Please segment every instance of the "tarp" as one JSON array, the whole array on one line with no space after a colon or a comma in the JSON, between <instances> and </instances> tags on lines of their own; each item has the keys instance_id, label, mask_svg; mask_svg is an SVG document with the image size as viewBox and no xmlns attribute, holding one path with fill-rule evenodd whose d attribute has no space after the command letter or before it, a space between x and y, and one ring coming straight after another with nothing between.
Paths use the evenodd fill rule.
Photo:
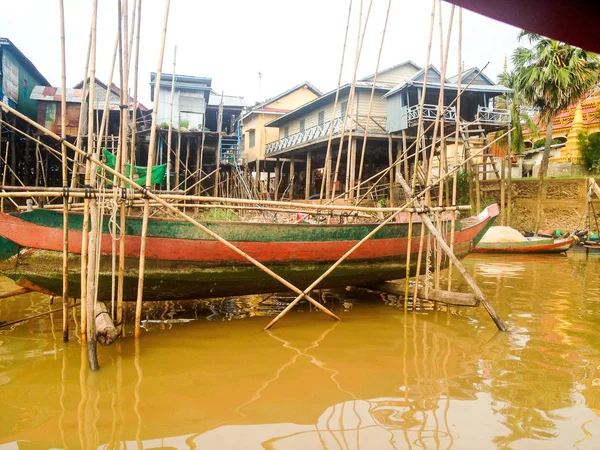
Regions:
<instances>
[{"instance_id":1,"label":"tarp","mask_svg":"<svg viewBox=\"0 0 600 450\"><path fill-rule=\"evenodd\" d=\"M510 227L504 226L492 226L486 233L483 237L480 242L483 243L495 243L518 242L525 242L527 239L518 231Z\"/></svg>"},{"instance_id":2,"label":"tarp","mask_svg":"<svg viewBox=\"0 0 600 450\"><path fill-rule=\"evenodd\" d=\"M140 185L144 186L146 184L147 172L147 166L134 166L133 173L133 179L131 175L131 164L126 164L126 176ZM163 184L165 180L167 165L163 164L164 165L153 166L151 172L151 184ZM106 149L103 149L103 153L106 163L110 168L115 169L116 163L116 156ZM130 187L128 183L126 187Z\"/></svg>"}]
</instances>

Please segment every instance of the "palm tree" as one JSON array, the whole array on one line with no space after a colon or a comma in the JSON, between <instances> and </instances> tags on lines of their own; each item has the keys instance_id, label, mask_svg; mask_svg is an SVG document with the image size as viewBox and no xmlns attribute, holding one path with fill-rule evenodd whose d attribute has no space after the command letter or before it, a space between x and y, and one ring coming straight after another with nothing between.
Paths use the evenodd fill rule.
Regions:
<instances>
[{"instance_id":1,"label":"palm tree","mask_svg":"<svg viewBox=\"0 0 600 450\"><path fill-rule=\"evenodd\" d=\"M536 221L535 230L539 228L541 216L541 204L547 170L552 138L553 121L558 112L567 108L593 88L598 81L600 61L596 54L523 30L519 35L519 41L525 37L533 48L520 47L515 50L512 58L517 74L516 87L523 99L531 107L539 111L540 122L546 125L546 142L539 173L539 183Z\"/></svg>"},{"instance_id":2,"label":"palm tree","mask_svg":"<svg viewBox=\"0 0 600 450\"><path fill-rule=\"evenodd\" d=\"M531 131L533 137L536 138L540 135L537 125L525 104L525 102L517 86L517 73L513 71L508 72L506 71L498 76L498 83L513 90L513 92L510 96L502 97L498 100L498 108L509 109L511 116L511 143L510 154L520 154L525 149L523 134L523 128L524 126Z\"/></svg>"}]
</instances>

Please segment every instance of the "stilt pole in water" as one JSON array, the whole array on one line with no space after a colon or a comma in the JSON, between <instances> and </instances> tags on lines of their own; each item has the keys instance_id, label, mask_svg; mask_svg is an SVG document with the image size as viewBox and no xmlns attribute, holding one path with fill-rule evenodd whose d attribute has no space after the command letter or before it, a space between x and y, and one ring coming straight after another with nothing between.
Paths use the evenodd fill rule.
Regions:
<instances>
[{"instance_id":1,"label":"stilt pole in water","mask_svg":"<svg viewBox=\"0 0 600 450\"><path fill-rule=\"evenodd\" d=\"M67 151L64 142L66 138L66 117L67 113L66 90L66 62L64 5L63 0L59 0L61 45L61 142L62 184L65 194L63 197L63 280L62 303L62 321L63 341L68 343L69 337L68 305L69 299L68 295L69 287L68 239L69 231L69 207L67 169Z\"/></svg>"},{"instance_id":2,"label":"stilt pole in water","mask_svg":"<svg viewBox=\"0 0 600 450\"><path fill-rule=\"evenodd\" d=\"M145 262L145 255L147 239L148 222L150 211L149 198L146 198L144 205L141 238L140 254L139 263L138 286L136 304L136 309L134 337L139 338L141 327L141 315L143 295ZM153 107L152 120L147 167L147 173L145 187L145 192L151 188L152 175L152 166L154 165L157 129L157 118L159 94L160 89L155 89L154 103ZM160 87L160 82L162 74L162 67L168 23L170 4L170 0L166 0L163 25L161 45L159 55L155 81L156 85ZM170 153L170 148L166 150Z\"/></svg>"},{"instance_id":3,"label":"stilt pole in water","mask_svg":"<svg viewBox=\"0 0 600 450\"><path fill-rule=\"evenodd\" d=\"M97 249L97 208L95 199L86 198L84 216L83 243L86 247L85 252L82 247L82 270L81 274L82 282L82 322L85 317L85 325L89 368L93 371L99 370L97 354L96 335L94 316L94 304L95 274L96 262L95 257ZM92 172L95 168L90 158L94 156L94 110L95 88L96 54L97 28L97 6L98 0L93 0L92 21L92 41L90 63L90 87L88 121L88 142L86 167L85 184L89 186L92 181ZM88 233L88 225L91 218L91 229ZM85 316L83 313L85 303Z\"/></svg>"}]
</instances>

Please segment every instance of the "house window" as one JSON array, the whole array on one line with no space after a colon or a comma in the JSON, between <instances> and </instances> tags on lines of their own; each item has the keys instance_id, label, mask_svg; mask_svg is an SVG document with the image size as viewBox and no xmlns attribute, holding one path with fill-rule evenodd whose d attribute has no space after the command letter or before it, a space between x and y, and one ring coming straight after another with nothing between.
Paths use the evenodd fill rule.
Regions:
<instances>
[{"instance_id":1,"label":"house window","mask_svg":"<svg viewBox=\"0 0 600 450\"><path fill-rule=\"evenodd\" d=\"M324 124L325 112L326 111L320 111L318 114L318 125L321 126Z\"/></svg>"},{"instance_id":2,"label":"house window","mask_svg":"<svg viewBox=\"0 0 600 450\"><path fill-rule=\"evenodd\" d=\"M284 136L286 139L289 135L289 126L286 125L284 128Z\"/></svg>"},{"instance_id":3,"label":"house window","mask_svg":"<svg viewBox=\"0 0 600 450\"><path fill-rule=\"evenodd\" d=\"M300 133L304 133L305 131L305 119L300 119L299 124L299 129Z\"/></svg>"},{"instance_id":4,"label":"house window","mask_svg":"<svg viewBox=\"0 0 600 450\"><path fill-rule=\"evenodd\" d=\"M347 111L348 101L345 101L341 103L341 112L340 117L343 118L345 117Z\"/></svg>"},{"instance_id":5,"label":"house window","mask_svg":"<svg viewBox=\"0 0 600 450\"><path fill-rule=\"evenodd\" d=\"M254 130L250 130L248 134L249 148L254 148L255 144L255 132Z\"/></svg>"}]
</instances>

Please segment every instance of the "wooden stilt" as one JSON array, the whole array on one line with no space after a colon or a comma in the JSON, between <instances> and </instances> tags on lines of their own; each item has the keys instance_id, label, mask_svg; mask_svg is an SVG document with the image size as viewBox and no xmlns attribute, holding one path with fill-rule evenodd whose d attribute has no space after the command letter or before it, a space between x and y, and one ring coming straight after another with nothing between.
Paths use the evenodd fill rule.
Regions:
<instances>
[{"instance_id":1,"label":"wooden stilt","mask_svg":"<svg viewBox=\"0 0 600 450\"><path fill-rule=\"evenodd\" d=\"M309 200L311 194L312 172L312 158L311 151L308 151L306 155L306 166L305 189L305 200Z\"/></svg>"},{"instance_id":2,"label":"wooden stilt","mask_svg":"<svg viewBox=\"0 0 600 450\"><path fill-rule=\"evenodd\" d=\"M290 190L289 199L292 200L294 199L294 195L295 177L295 160L293 156L290 161Z\"/></svg>"}]
</instances>

